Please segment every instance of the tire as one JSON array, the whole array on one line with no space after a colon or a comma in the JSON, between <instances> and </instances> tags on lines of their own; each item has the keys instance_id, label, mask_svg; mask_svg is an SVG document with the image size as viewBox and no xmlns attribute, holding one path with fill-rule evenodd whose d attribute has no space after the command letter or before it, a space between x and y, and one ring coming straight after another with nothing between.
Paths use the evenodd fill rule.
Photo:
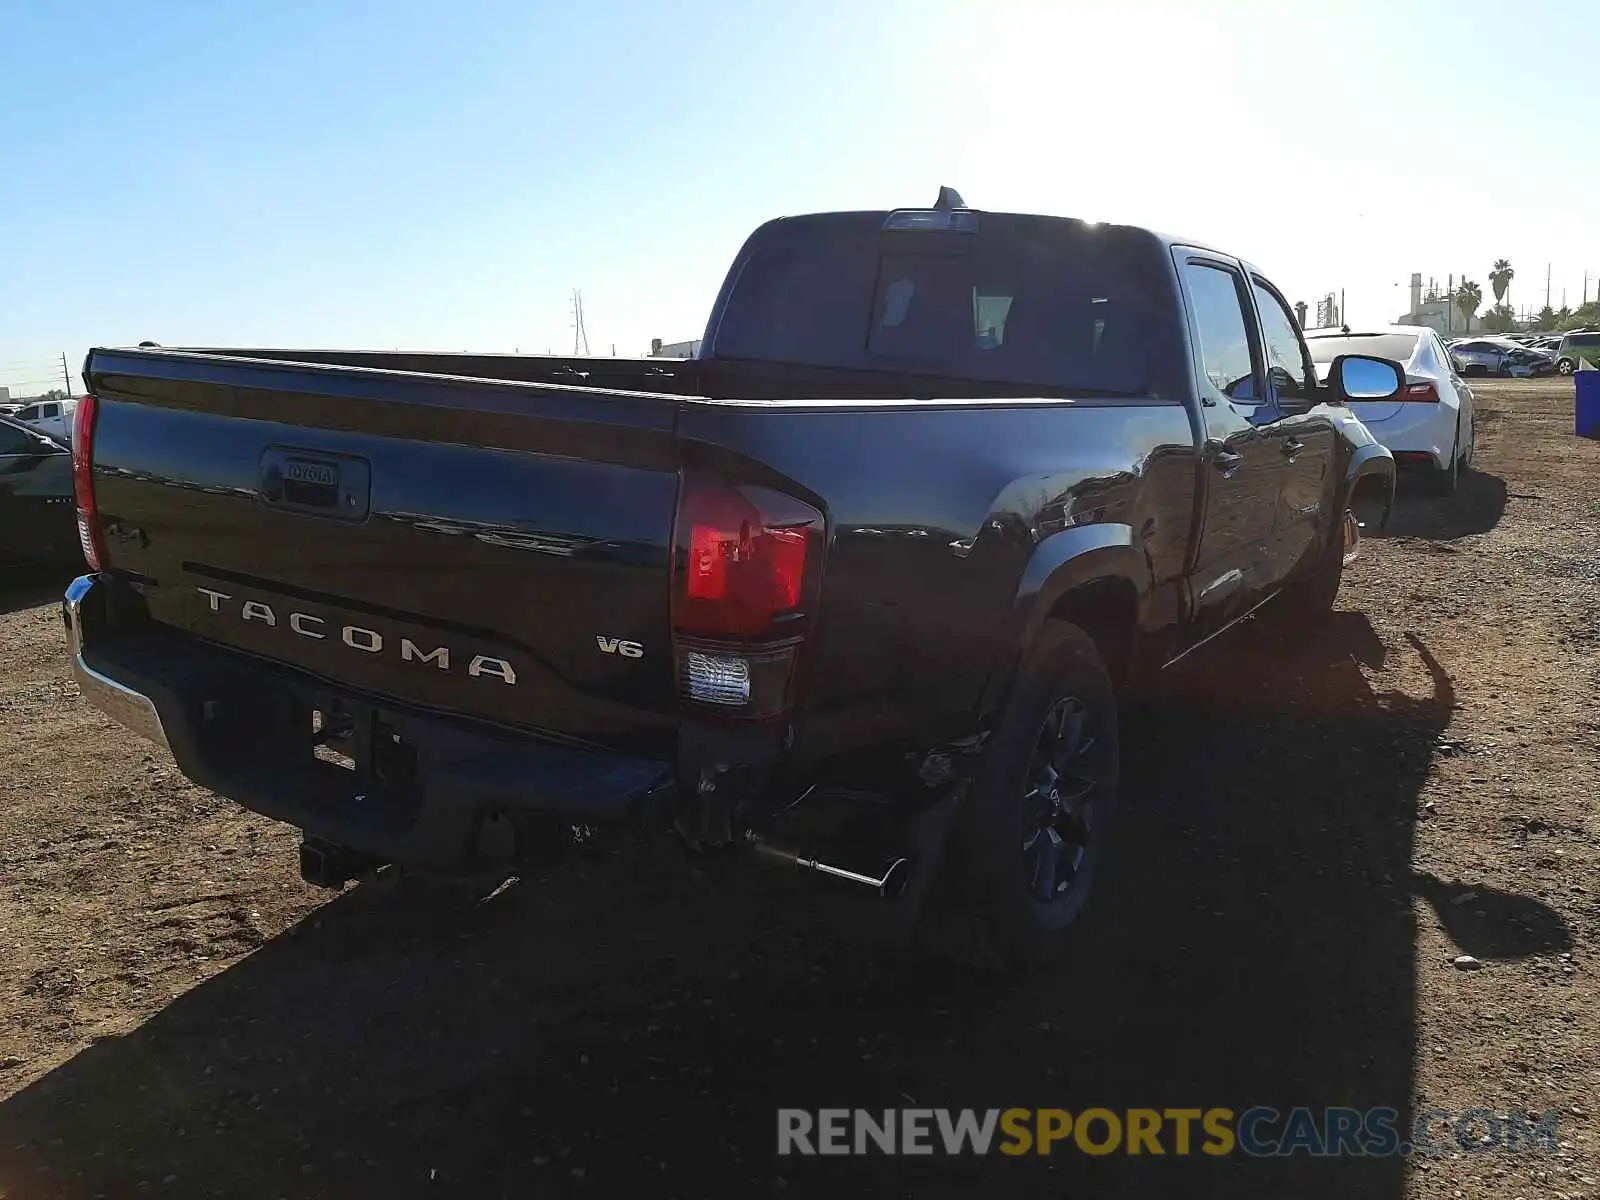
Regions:
<instances>
[{"instance_id":1,"label":"tire","mask_svg":"<svg viewBox=\"0 0 1600 1200\"><path fill-rule=\"evenodd\" d=\"M1117 809L1120 765L1117 704L1113 686L1096 644L1079 626L1053 621L1040 636L1040 645L1021 674L974 773L963 822L963 893L953 898L945 920L933 924L923 947L981 967L1016 971L1046 964L1060 952L1083 911L1103 862L1107 834ZM1053 785L1046 783L1045 765L1056 771ZM1054 803L1044 787L1062 796Z\"/></svg>"},{"instance_id":2,"label":"tire","mask_svg":"<svg viewBox=\"0 0 1600 1200\"><path fill-rule=\"evenodd\" d=\"M1342 582L1344 543L1342 523L1335 526L1327 543L1321 548L1315 565L1305 576L1286 585L1267 611L1284 628L1301 633L1327 621L1331 614Z\"/></svg>"},{"instance_id":3,"label":"tire","mask_svg":"<svg viewBox=\"0 0 1600 1200\"><path fill-rule=\"evenodd\" d=\"M1559 373L1563 375L1572 375L1575 370L1575 363L1572 359L1562 358L1557 361L1556 368Z\"/></svg>"},{"instance_id":4,"label":"tire","mask_svg":"<svg viewBox=\"0 0 1600 1200\"><path fill-rule=\"evenodd\" d=\"M1458 423L1454 437L1450 460L1447 467L1432 467L1430 474L1430 490L1434 495L1447 498L1455 495L1459 489L1462 458L1460 444L1460 432Z\"/></svg>"}]
</instances>

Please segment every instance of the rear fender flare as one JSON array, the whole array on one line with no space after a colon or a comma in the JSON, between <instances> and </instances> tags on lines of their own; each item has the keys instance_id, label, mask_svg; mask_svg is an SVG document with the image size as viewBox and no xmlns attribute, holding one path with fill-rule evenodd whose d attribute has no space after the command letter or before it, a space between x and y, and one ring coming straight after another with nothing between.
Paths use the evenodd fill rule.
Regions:
<instances>
[{"instance_id":1,"label":"rear fender flare","mask_svg":"<svg viewBox=\"0 0 1600 1200\"><path fill-rule=\"evenodd\" d=\"M1018 635L1014 643L1003 650L1006 658L991 675L990 686L985 690L984 713L992 714L1003 700L1019 668L1028 661L1056 603L1076 588L1103 581L1127 582L1134 589L1136 612L1149 594L1150 568L1130 525L1108 522L1063 530L1046 538L1036 546L1019 581L1015 601Z\"/></svg>"},{"instance_id":2,"label":"rear fender flare","mask_svg":"<svg viewBox=\"0 0 1600 1200\"><path fill-rule=\"evenodd\" d=\"M1379 528L1386 527L1392 514L1396 483L1395 463L1391 451L1375 441L1369 444L1355 447L1345 470L1338 513L1342 513L1359 484L1371 480L1381 481L1385 504Z\"/></svg>"}]
</instances>

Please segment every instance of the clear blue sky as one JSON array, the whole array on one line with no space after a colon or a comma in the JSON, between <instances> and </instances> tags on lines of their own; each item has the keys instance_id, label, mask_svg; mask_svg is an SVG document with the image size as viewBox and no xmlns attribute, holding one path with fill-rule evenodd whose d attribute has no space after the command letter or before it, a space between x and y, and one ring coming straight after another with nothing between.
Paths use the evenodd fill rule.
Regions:
<instances>
[{"instance_id":1,"label":"clear blue sky","mask_svg":"<svg viewBox=\"0 0 1600 1200\"><path fill-rule=\"evenodd\" d=\"M1338 4L896 0L652 4L475 0L357 4L341 0L130 4L117 0L0 0L0 383L23 384L64 351L75 373L89 344L256 344L541 351L571 349L569 289L583 288L591 350L642 353L651 337L697 337L727 261L755 223L778 213L926 203L948 182L974 205L1137 222L1209 239L1256 261L1296 300L1345 287L1352 320L1387 320L1404 310L1408 273L1486 275L1495 256L1514 261L1513 302L1543 301L1546 261L1575 306L1585 268L1600 272L1600 164L1593 152L1595 52L1576 3L1473 4L1345 0Z\"/></svg>"}]
</instances>

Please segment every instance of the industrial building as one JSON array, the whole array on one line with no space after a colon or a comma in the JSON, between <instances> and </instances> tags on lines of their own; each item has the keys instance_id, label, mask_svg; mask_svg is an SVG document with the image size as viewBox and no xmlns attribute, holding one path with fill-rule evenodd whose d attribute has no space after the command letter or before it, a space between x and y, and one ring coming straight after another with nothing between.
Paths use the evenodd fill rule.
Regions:
<instances>
[{"instance_id":1,"label":"industrial building","mask_svg":"<svg viewBox=\"0 0 1600 1200\"><path fill-rule=\"evenodd\" d=\"M1465 329L1465 321L1461 312L1453 304L1452 289L1448 288L1443 292L1431 288L1424 297L1421 273L1413 273L1410 278L1409 312L1396 318L1395 324L1418 325L1426 326L1441 334L1455 332L1455 324L1461 323Z\"/></svg>"}]
</instances>

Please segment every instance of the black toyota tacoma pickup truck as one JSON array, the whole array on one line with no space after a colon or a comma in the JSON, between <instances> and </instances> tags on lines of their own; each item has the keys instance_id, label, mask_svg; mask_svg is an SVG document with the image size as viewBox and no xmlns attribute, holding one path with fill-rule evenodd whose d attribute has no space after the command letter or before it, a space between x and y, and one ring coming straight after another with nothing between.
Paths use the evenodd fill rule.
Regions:
<instances>
[{"instance_id":1,"label":"black toyota tacoma pickup truck","mask_svg":"<svg viewBox=\"0 0 1600 1200\"><path fill-rule=\"evenodd\" d=\"M77 677L86 697L169 750L191 780L304 831L301 873L329 887L395 866L456 873L540 861L566 843L652 827L700 852L748 852L882 893L905 923L944 903L981 913L988 943L1009 959L1046 956L1082 908L1117 800L1119 688L1184 656L1269 602L1311 623L1329 609L1361 532L1351 507L1368 493L1386 520L1394 463L1343 404L1397 392L1397 364L1348 355L1321 386L1288 304L1263 274L1229 254L1135 228L969 209L946 188L935 207L774 219L747 239L715 300L697 360L677 361L256 349L93 349L73 441L81 539L91 570L67 591L63 613Z\"/></svg>"}]
</instances>

